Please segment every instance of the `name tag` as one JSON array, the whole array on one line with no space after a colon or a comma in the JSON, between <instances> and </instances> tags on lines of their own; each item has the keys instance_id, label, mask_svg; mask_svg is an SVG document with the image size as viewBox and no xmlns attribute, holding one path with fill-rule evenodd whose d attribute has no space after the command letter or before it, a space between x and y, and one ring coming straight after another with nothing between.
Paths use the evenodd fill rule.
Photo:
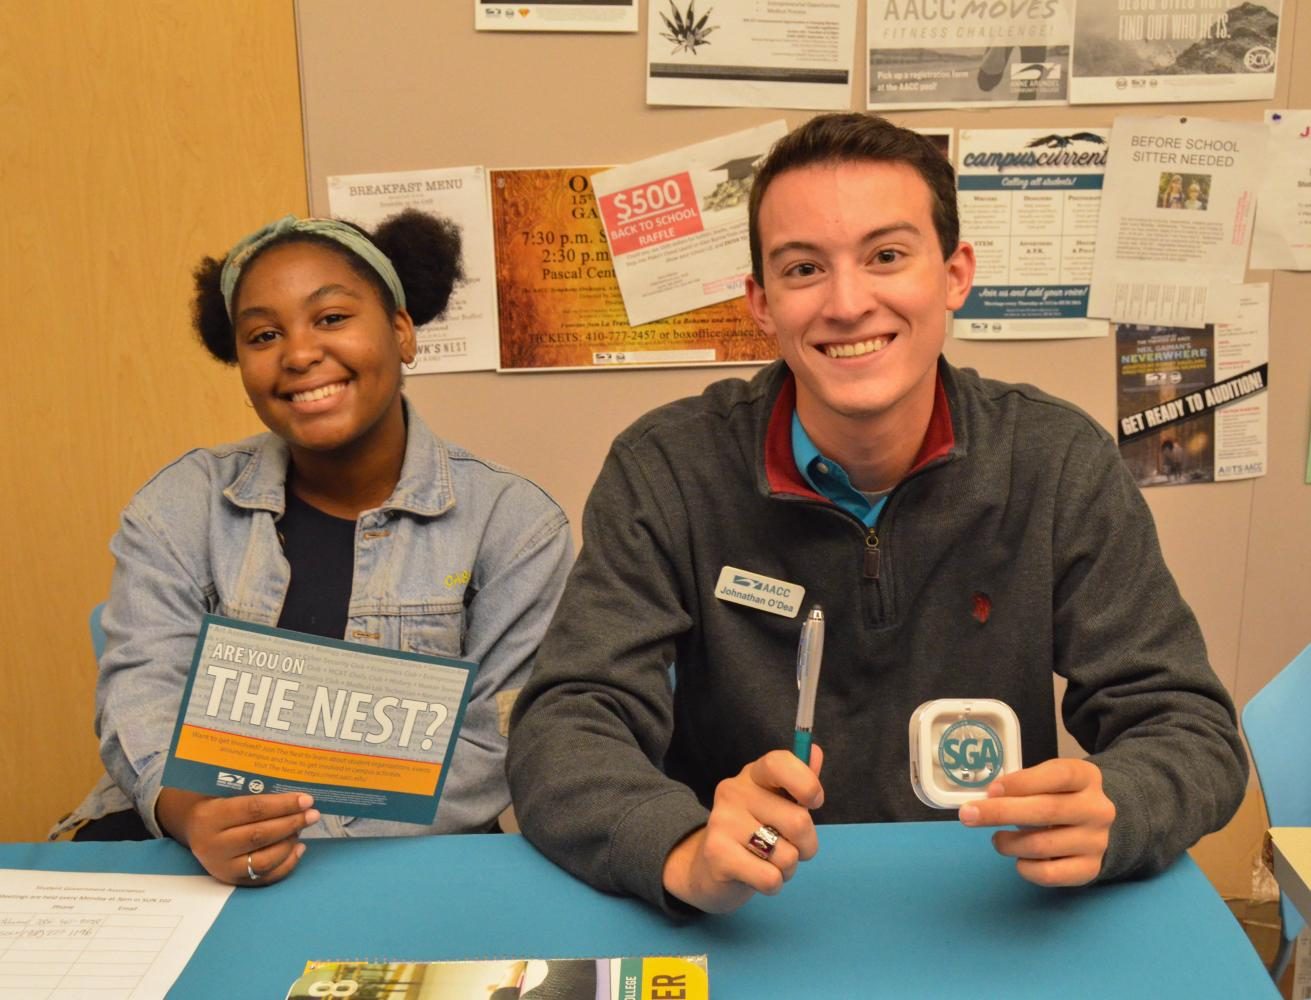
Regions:
<instances>
[{"instance_id":1,"label":"name tag","mask_svg":"<svg viewBox=\"0 0 1311 1000\"><path fill-rule=\"evenodd\" d=\"M804 587L758 574L742 569L726 565L721 570L715 592L718 599L789 618L795 618L800 610L806 592Z\"/></svg>"}]
</instances>

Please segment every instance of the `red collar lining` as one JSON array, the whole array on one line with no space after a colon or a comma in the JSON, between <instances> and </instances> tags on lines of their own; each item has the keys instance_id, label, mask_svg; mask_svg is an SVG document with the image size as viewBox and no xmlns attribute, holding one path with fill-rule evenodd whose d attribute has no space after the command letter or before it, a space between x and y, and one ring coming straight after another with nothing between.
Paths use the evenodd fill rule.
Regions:
<instances>
[{"instance_id":1,"label":"red collar lining","mask_svg":"<svg viewBox=\"0 0 1311 1000\"><path fill-rule=\"evenodd\" d=\"M764 454L767 483L772 492L790 494L821 500L827 499L812 488L796 466L791 439L791 422L796 403L795 377L789 371L785 376L771 413L766 432ZM933 408L923 440L908 475L950 452L955 444L950 407L940 371L936 377Z\"/></svg>"}]
</instances>

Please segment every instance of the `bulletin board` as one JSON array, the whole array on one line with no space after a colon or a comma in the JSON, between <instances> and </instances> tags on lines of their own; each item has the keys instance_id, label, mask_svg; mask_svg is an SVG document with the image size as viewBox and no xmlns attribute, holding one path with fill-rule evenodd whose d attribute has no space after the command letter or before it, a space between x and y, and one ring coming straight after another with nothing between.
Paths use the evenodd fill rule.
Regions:
<instances>
[{"instance_id":1,"label":"bulletin board","mask_svg":"<svg viewBox=\"0 0 1311 1000\"><path fill-rule=\"evenodd\" d=\"M372 5L346 0L303 0L297 10L309 201L314 214L328 214L327 178L335 175L473 165L520 167L622 164L780 118L795 126L813 113L768 109L650 107L645 103L646 1L641 4L639 32L626 34L477 32L469 0L394 0ZM1311 638L1311 487L1304 484L1311 406L1311 273L1250 272L1247 281L1271 281L1268 473L1257 480L1146 489L1169 565L1202 624L1214 667L1241 705ZM614 435L645 411L725 377L750 377L755 368L746 367L502 374L488 372L411 376L405 391L437 433L534 479L558 498L577 530L585 497ZM1274 101L1195 104L1152 104L904 111L888 116L912 128L1109 127L1117 115L1185 115L1258 122L1267 108L1311 108L1311 17L1298 18L1296 0L1284 0ZM1076 403L1112 431L1116 420L1114 337L1100 339L1006 342L947 340L948 360L998 379L1031 383ZM851 110L862 110L866 75L858 47ZM864 44L864 3L857 20L857 46Z\"/></svg>"}]
</instances>

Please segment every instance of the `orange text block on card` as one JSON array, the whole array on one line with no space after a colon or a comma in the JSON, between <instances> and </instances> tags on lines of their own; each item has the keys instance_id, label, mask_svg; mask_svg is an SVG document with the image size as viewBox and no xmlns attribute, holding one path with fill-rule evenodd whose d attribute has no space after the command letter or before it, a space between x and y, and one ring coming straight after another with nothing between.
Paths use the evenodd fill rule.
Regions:
<instances>
[{"instance_id":1,"label":"orange text block on card","mask_svg":"<svg viewBox=\"0 0 1311 1000\"><path fill-rule=\"evenodd\" d=\"M227 769L250 771L286 780L418 795L433 795L441 772L441 764L322 749L301 747L184 724L178 738L176 757Z\"/></svg>"}]
</instances>

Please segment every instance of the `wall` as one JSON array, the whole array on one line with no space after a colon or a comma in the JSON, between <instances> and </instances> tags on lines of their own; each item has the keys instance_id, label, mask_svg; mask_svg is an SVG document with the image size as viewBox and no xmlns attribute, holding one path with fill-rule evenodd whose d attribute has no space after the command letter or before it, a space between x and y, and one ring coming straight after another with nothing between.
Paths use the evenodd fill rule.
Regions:
<instances>
[{"instance_id":1,"label":"wall","mask_svg":"<svg viewBox=\"0 0 1311 1000\"><path fill-rule=\"evenodd\" d=\"M106 545L122 506L153 471L189 447L245 436L259 426L243 399L235 372L209 360L189 330L189 271L202 255L222 252L257 221L306 208L292 5L251 0L149 2L145 0L45 0L0 5L0 301L4 303L0 483L7 509L0 605L0 781L6 804L0 811L0 840L40 839L53 821L74 806L100 772L92 726L95 669L86 624L89 610L107 594L112 563Z\"/></svg>"},{"instance_id":2,"label":"wall","mask_svg":"<svg viewBox=\"0 0 1311 1000\"><path fill-rule=\"evenodd\" d=\"M330 175L472 164L512 167L626 162L781 117L796 125L808 114L760 109L648 108L644 99L645 34L608 36L475 33L466 3L434 4L413 0L393 0L380 11L346 0L315 0L298 5L311 207L327 213L326 178ZM1311 599L1311 488L1303 484L1311 393L1311 342L1298 319L1311 313L1311 274L1273 276L1269 474L1244 482L1147 490L1168 561L1201 622L1216 671L1241 703L1311 640L1305 609ZM711 380L753 368L634 372L515 374L472 373L411 378L407 392L439 433L517 468L542 483L576 516L613 435L634 417L668 399L697 392ZM1076 402L1110 428L1115 418L1115 343L1107 340L1024 343L947 342L947 357L997 378L1031 382ZM1109 125L1116 115L1193 115L1259 121L1266 106L1258 102L901 112L893 117L906 124L1001 128L1050 123L1064 128ZM1233 828L1203 844L1197 854L1221 888L1241 894L1264 821L1257 797L1251 797ZM1284 0L1276 97L1268 107L1311 107L1311 16ZM340 72L347 55L358 64L390 68L357 76ZM864 93L865 69L857 57L854 94ZM864 3L860 3L857 38L864 37ZM531 424L515 417L525 412L539 415Z\"/></svg>"}]
</instances>

